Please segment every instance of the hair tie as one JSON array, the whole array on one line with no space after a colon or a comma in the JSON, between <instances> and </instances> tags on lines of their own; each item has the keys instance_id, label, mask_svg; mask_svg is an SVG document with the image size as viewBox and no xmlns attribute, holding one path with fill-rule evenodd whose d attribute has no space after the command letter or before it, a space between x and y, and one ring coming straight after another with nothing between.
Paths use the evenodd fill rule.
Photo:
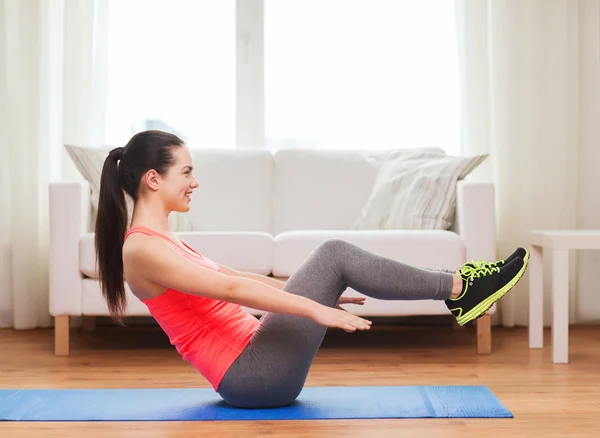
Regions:
<instances>
[{"instance_id":1,"label":"hair tie","mask_svg":"<svg viewBox=\"0 0 600 438\"><path fill-rule=\"evenodd\" d=\"M118 147L113 149L112 149L109 154L110 157L116 160L120 160L122 158L124 150L124 147Z\"/></svg>"}]
</instances>

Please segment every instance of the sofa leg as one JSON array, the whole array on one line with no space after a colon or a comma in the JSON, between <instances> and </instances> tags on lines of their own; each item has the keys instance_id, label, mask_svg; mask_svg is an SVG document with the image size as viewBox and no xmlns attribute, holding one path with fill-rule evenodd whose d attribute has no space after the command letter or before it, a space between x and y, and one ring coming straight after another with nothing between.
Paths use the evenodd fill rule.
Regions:
<instances>
[{"instance_id":1,"label":"sofa leg","mask_svg":"<svg viewBox=\"0 0 600 438\"><path fill-rule=\"evenodd\" d=\"M54 329L55 333L55 356L69 356L69 349L70 321L69 315L61 315L55 317L55 325Z\"/></svg>"},{"instance_id":2,"label":"sofa leg","mask_svg":"<svg viewBox=\"0 0 600 438\"><path fill-rule=\"evenodd\" d=\"M95 331L96 327L96 316L83 316L82 326L82 330L87 332L88 331Z\"/></svg>"},{"instance_id":3,"label":"sofa leg","mask_svg":"<svg viewBox=\"0 0 600 438\"><path fill-rule=\"evenodd\" d=\"M477 319L477 350L478 354L491 354L491 316L488 314L486 314L481 317Z\"/></svg>"}]
</instances>

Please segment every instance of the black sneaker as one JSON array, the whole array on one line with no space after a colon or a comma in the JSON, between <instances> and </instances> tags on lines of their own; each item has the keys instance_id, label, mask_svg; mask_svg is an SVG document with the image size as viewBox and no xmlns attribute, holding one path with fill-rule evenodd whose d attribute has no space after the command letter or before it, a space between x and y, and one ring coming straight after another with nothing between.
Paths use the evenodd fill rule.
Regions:
<instances>
[{"instance_id":1,"label":"black sneaker","mask_svg":"<svg viewBox=\"0 0 600 438\"><path fill-rule=\"evenodd\" d=\"M461 269L460 274L463 280L463 292L456 298L450 298L444 301L451 313L456 317L458 324L462 326L484 315L494 303L501 299L505 294L517 284L527 267L527 263L522 257L515 257L509 262L500 266L466 266Z\"/></svg>"},{"instance_id":2,"label":"black sneaker","mask_svg":"<svg viewBox=\"0 0 600 438\"><path fill-rule=\"evenodd\" d=\"M481 259L477 260L472 260L462 265L461 268L468 266L473 268L480 267L501 267L509 263L513 260L518 257L522 258L527 265L529 257L529 252L525 248L519 247L506 259L496 261L492 262L487 262Z\"/></svg>"}]
</instances>

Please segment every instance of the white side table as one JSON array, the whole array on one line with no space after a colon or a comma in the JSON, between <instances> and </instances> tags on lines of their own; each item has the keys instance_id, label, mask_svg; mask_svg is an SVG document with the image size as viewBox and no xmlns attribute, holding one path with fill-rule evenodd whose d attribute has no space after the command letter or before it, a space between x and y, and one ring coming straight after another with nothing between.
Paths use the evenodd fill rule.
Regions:
<instances>
[{"instance_id":1,"label":"white side table","mask_svg":"<svg viewBox=\"0 0 600 438\"><path fill-rule=\"evenodd\" d=\"M531 252L529 266L529 298L530 302L529 317L529 348L543 348L543 254L545 250L551 250L553 255L552 272L553 312L552 330L553 363L568 363L569 295L569 250L586 250L595 249L600 250L600 229L598 230L535 230L530 232Z\"/></svg>"}]
</instances>

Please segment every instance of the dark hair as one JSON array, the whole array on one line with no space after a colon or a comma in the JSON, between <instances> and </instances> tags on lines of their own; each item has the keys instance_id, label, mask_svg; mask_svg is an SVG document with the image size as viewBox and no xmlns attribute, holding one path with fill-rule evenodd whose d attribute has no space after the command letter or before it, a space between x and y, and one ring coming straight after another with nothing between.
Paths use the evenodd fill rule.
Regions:
<instances>
[{"instance_id":1,"label":"dark hair","mask_svg":"<svg viewBox=\"0 0 600 438\"><path fill-rule=\"evenodd\" d=\"M113 320L123 326L122 317L127 305L124 283L124 276L122 250L128 223L128 213L123 190L136 202L141 179L146 172L152 169L161 175L165 174L175 161L172 151L174 147L183 146L184 142L178 136L165 132L152 130L138 133L133 136L125 147L118 147L111 150L103 165L101 176L97 217L95 227L95 244L100 286Z\"/></svg>"}]
</instances>

